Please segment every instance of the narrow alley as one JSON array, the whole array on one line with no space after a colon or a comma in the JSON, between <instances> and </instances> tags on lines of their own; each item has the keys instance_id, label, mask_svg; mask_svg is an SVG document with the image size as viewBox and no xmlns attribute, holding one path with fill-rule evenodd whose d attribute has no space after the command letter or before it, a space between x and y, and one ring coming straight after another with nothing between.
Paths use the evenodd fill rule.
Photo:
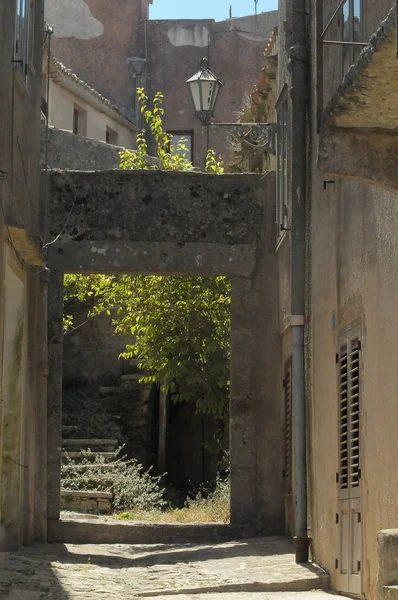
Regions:
<instances>
[{"instance_id":1,"label":"narrow alley","mask_svg":"<svg viewBox=\"0 0 398 600\"><path fill-rule=\"evenodd\" d=\"M315 600L327 599L328 593L321 591L329 586L329 576L321 569L312 565L296 565L294 558L293 547L286 537L252 539L208 545L182 544L128 545L87 544L83 545L63 544L38 544L11 554L3 554L0 565L0 598L6 600L134 600L140 598L165 598L174 597L178 600L281 600L293 598Z\"/></svg>"}]
</instances>

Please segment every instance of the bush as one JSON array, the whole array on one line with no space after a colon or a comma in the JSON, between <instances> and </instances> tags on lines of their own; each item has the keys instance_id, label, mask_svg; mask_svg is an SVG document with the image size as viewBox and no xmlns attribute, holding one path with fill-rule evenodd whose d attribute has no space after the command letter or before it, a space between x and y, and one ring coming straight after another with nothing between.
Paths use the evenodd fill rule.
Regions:
<instances>
[{"instance_id":1,"label":"bush","mask_svg":"<svg viewBox=\"0 0 398 600\"><path fill-rule=\"evenodd\" d=\"M77 461L66 455L66 461L61 467L61 483L63 489L72 490L99 491L112 492L114 497L113 505L115 510L161 510L166 504L164 497L164 490L161 484L162 477L156 477L151 474L151 468L146 472L136 459L130 459L120 456L121 448L117 450L118 458L111 463L107 462L103 456L99 456L89 450L82 451L82 458ZM113 466L108 470L102 469L105 464Z\"/></svg>"},{"instance_id":2,"label":"bush","mask_svg":"<svg viewBox=\"0 0 398 600\"><path fill-rule=\"evenodd\" d=\"M183 523L210 523L219 522L228 523L230 516L230 478L224 479L217 475L215 485L210 489L203 486L199 492L193 497L187 497L185 508L179 509L168 508L167 510L152 510L150 509L130 511L119 514L119 518L125 520L134 520L150 522Z\"/></svg>"}]
</instances>

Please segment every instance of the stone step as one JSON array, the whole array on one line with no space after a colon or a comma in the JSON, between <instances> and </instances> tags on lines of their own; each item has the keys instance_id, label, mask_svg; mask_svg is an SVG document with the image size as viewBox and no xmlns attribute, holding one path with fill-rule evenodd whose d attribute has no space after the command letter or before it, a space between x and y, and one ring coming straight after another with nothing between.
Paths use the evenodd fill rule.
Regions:
<instances>
[{"instance_id":1,"label":"stone step","mask_svg":"<svg viewBox=\"0 0 398 600\"><path fill-rule=\"evenodd\" d=\"M76 425L64 425L63 423L62 428L62 432L65 433L70 433L77 430L78 428L78 426Z\"/></svg>"},{"instance_id":2,"label":"stone step","mask_svg":"<svg viewBox=\"0 0 398 600\"><path fill-rule=\"evenodd\" d=\"M72 447L81 449L88 448L92 449L97 447L99 450L111 452L115 451L118 445L118 440L114 439L76 439L68 438L62 440L63 447L66 449Z\"/></svg>"},{"instance_id":3,"label":"stone step","mask_svg":"<svg viewBox=\"0 0 398 600\"><path fill-rule=\"evenodd\" d=\"M75 464L71 465L70 469L74 471L78 470L84 473L86 470L89 471L94 468L100 471L112 471L115 467L115 463L109 462L111 463L105 463L101 464L97 463ZM68 469L68 464L64 464L63 468L67 473ZM67 456L70 456L69 452Z\"/></svg>"},{"instance_id":4,"label":"stone step","mask_svg":"<svg viewBox=\"0 0 398 600\"><path fill-rule=\"evenodd\" d=\"M126 383L137 381L143 377L143 373L135 373L133 374L128 374L121 376L121 379L122 385Z\"/></svg>"},{"instance_id":5,"label":"stone step","mask_svg":"<svg viewBox=\"0 0 398 600\"><path fill-rule=\"evenodd\" d=\"M113 396L120 394L120 387L110 386L103 386L105 387L100 387L98 391L100 397Z\"/></svg>"},{"instance_id":6,"label":"stone step","mask_svg":"<svg viewBox=\"0 0 398 600\"><path fill-rule=\"evenodd\" d=\"M90 498L97 498L112 499L114 495L110 492L105 492L98 490L75 490L61 489L61 496L71 495L75 497Z\"/></svg>"},{"instance_id":7,"label":"stone step","mask_svg":"<svg viewBox=\"0 0 398 600\"><path fill-rule=\"evenodd\" d=\"M398 600L398 585L391 585L389 586L385 586L383 587L384 599L387 600Z\"/></svg>"},{"instance_id":8,"label":"stone step","mask_svg":"<svg viewBox=\"0 0 398 600\"><path fill-rule=\"evenodd\" d=\"M61 509L66 510L86 512L93 512L107 514L112 513L112 504L113 496L111 492L73 490L61 489Z\"/></svg>"},{"instance_id":9,"label":"stone step","mask_svg":"<svg viewBox=\"0 0 398 600\"><path fill-rule=\"evenodd\" d=\"M96 485L107 485L112 486L114 480L107 475L97 475L93 476L87 475L87 476L80 474L79 481L84 482L84 486L88 486L87 489L91 488ZM72 484L76 483L76 478L68 478L66 477L62 479L62 484L67 490L68 484Z\"/></svg>"},{"instance_id":10,"label":"stone step","mask_svg":"<svg viewBox=\"0 0 398 600\"><path fill-rule=\"evenodd\" d=\"M114 460L118 457L116 452L97 452L87 455L82 452L71 452L61 452L61 458L66 458L68 457L72 459L85 459L94 461L96 456L105 458L107 460Z\"/></svg>"}]
</instances>

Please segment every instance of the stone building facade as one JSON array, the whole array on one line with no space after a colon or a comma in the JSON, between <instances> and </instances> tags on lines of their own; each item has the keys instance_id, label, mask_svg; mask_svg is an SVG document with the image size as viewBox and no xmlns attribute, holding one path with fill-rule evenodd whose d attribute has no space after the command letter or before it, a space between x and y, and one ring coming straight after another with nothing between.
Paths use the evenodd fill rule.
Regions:
<instances>
[{"instance_id":1,"label":"stone building facade","mask_svg":"<svg viewBox=\"0 0 398 600\"><path fill-rule=\"evenodd\" d=\"M139 127L142 123L136 96L136 87L144 87L151 97L159 90L164 93L165 129L171 134L187 138L194 164L203 169L207 148L211 147L228 159L229 143L226 135L222 130L203 127L195 115L186 81L199 67L200 60L205 56L209 58L211 67L225 84L219 98L214 121L235 123L247 92L251 90L264 49L265 44L277 22L277 10L257 15L217 22L211 19L199 20L148 20L149 11L148 0L119 0L111 5L104 0L75 0L67 5L60 0L49 0L46 5L46 18L54 27L52 46L54 55L78 76L122 109L126 117L134 116ZM155 152L150 143L150 153Z\"/></svg>"},{"instance_id":2,"label":"stone building facade","mask_svg":"<svg viewBox=\"0 0 398 600\"><path fill-rule=\"evenodd\" d=\"M2 2L0 8L0 75L1 79L0 120L0 279L0 517L0 547L2 551L14 549L23 544L46 539L46 401L47 351L46 310L47 284L43 258L40 251L45 235L43 219L44 213L44 202L39 190L40 177L39 164L42 43L45 35L43 18L44 2L38 0L34 2Z\"/></svg>"},{"instance_id":3,"label":"stone building facade","mask_svg":"<svg viewBox=\"0 0 398 600\"><path fill-rule=\"evenodd\" d=\"M396 463L398 459L396 443L398 382L395 366L397 351L398 248L397 153L395 77L397 71L395 13L390 0L378 2L346 2L340 11L336 0L306 3L310 11L304 16L305 2L280 0L276 117L276 161L277 183L276 222L277 241L275 249L279 267L279 329L282 352L280 368L280 404L285 416L285 515L287 532L297 537L297 557L309 539L313 558L330 573L333 589L368 598L383 598L382 584L397 582L398 568L392 569L394 543L387 533L381 536L382 549L377 556L377 539L379 530L398 527L398 516ZM270 108L263 121L274 121L274 107Z\"/></svg>"},{"instance_id":4,"label":"stone building facade","mask_svg":"<svg viewBox=\"0 0 398 600\"><path fill-rule=\"evenodd\" d=\"M48 125L85 137L117 146L128 148L134 147L137 128L131 119L124 115L122 111L101 94L80 79L53 56L48 56L49 48L47 44L45 55L42 84L42 107L45 113L43 121L48 118ZM50 67L50 80L48 83L48 63Z\"/></svg>"}]
</instances>

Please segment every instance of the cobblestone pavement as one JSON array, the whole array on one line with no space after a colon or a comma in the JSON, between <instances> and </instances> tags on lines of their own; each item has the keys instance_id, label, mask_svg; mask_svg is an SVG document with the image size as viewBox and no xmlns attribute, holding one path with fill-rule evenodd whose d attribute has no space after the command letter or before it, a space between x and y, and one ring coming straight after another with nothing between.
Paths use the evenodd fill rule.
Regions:
<instances>
[{"instance_id":1,"label":"cobblestone pavement","mask_svg":"<svg viewBox=\"0 0 398 600\"><path fill-rule=\"evenodd\" d=\"M134 600L145 597L160 600L173 596L178 600L276 600L309 598L313 600L328 599L327 593L306 591L302 594L270 593L279 591L284 592L316 589L327 586L328 578L322 570L314 566L303 566L295 564L290 541L284 538L262 538L209 545L146 545L86 545L38 544L15 553L0 555L0 600Z\"/></svg>"}]
</instances>

